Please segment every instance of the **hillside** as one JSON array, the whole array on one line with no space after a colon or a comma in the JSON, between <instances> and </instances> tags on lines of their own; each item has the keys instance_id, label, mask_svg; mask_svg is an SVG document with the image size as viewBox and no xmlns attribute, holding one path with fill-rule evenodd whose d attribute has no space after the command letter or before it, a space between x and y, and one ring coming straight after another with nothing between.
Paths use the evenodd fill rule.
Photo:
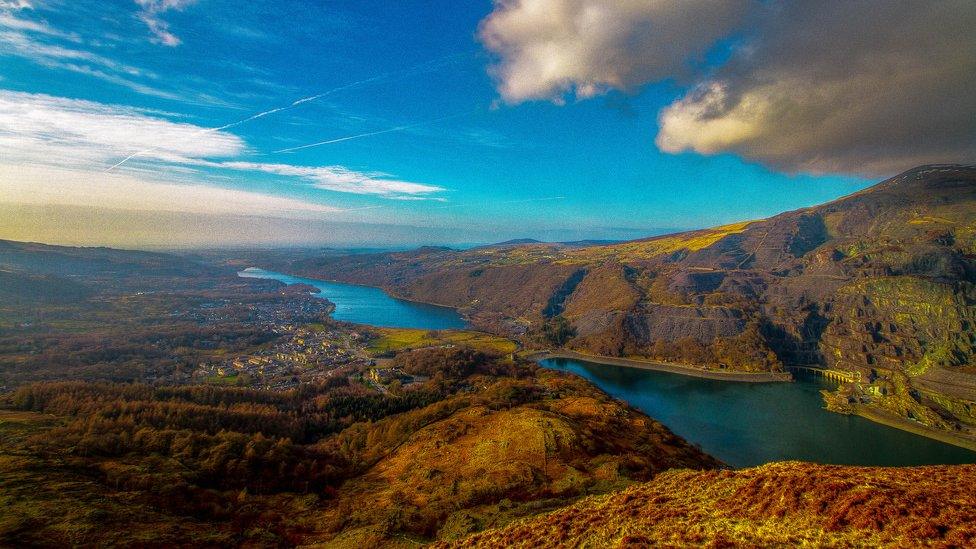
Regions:
<instances>
[{"instance_id":1,"label":"hillside","mask_svg":"<svg viewBox=\"0 0 976 549\"><path fill-rule=\"evenodd\" d=\"M59 246L4 240L0 240L0 268L34 274L43 274L80 277L107 276L122 278L135 275L150 276L198 276L204 274L212 274L218 271L201 263L170 254L96 247L81 247Z\"/></svg>"},{"instance_id":2,"label":"hillside","mask_svg":"<svg viewBox=\"0 0 976 549\"><path fill-rule=\"evenodd\" d=\"M976 427L976 327L976 166L928 166L914 169L843 199L761 220L604 246L573 247L559 244L519 244L461 251L430 247L411 252L303 259L285 267L302 275L381 286L405 298L459 307L481 328L519 336L528 347L563 346L588 353L687 363L732 370L780 370L791 365L813 365L852 372L861 382L844 388L830 402L834 410L906 418L920 426L971 435Z\"/></svg>"},{"instance_id":3,"label":"hillside","mask_svg":"<svg viewBox=\"0 0 976 549\"><path fill-rule=\"evenodd\" d=\"M402 351L393 364L425 381L379 392L354 365L339 369L323 381L284 391L205 385L175 386L68 382L27 385L9 396L0 412L0 543L4 546L187 546L289 546L320 543L333 547L376 547L456 538L567 504L582 496L620 489L671 468L711 469L720 464L645 415L609 397L581 379L459 347Z\"/></svg>"},{"instance_id":4,"label":"hillside","mask_svg":"<svg viewBox=\"0 0 976 549\"><path fill-rule=\"evenodd\" d=\"M667 471L649 482L609 495L586 498L575 505L500 529L477 534L459 542L441 544L437 547L687 547L770 547L805 546L854 547L971 547L976 541L976 500L969 489L976 477L976 467L970 465L889 469L831 466L786 462L737 471Z\"/></svg>"},{"instance_id":5,"label":"hillside","mask_svg":"<svg viewBox=\"0 0 976 549\"><path fill-rule=\"evenodd\" d=\"M309 296L307 288L238 277L235 270L169 254L96 248L80 248L0 241L0 392L28 382L47 380L150 381L187 382L201 362L218 360L229 354L252 351L280 339L283 335L270 328L281 318L290 323L326 320L333 307L328 302Z\"/></svg>"}]
</instances>

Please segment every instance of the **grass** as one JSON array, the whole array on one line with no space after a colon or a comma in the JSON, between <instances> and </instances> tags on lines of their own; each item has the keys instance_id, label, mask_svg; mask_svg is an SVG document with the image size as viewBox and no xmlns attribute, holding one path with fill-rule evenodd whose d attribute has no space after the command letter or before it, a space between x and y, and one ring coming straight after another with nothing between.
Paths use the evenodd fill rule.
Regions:
<instances>
[{"instance_id":1,"label":"grass","mask_svg":"<svg viewBox=\"0 0 976 549\"><path fill-rule=\"evenodd\" d=\"M608 495L586 498L577 504L549 514L527 519L498 530L484 532L455 543L453 547L637 547L656 546L679 547L876 547L955 547L972 546L976 539L976 502L970 488L976 469L972 465L898 468L825 466L785 461L737 471L666 471L650 482Z\"/></svg>"},{"instance_id":2,"label":"grass","mask_svg":"<svg viewBox=\"0 0 976 549\"><path fill-rule=\"evenodd\" d=\"M451 345L468 347L491 354L511 354L517 350L517 344L509 339L480 332L464 330L440 330L436 331L417 329L383 328L376 328L372 331L379 335L369 342L367 349L373 356L381 356L397 351L427 347Z\"/></svg>"},{"instance_id":3,"label":"grass","mask_svg":"<svg viewBox=\"0 0 976 549\"><path fill-rule=\"evenodd\" d=\"M233 385L237 383L238 379L238 374L235 374L223 376L217 375L208 376L206 379L206 383L211 384L229 385Z\"/></svg>"},{"instance_id":4,"label":"grass","mask_svg":"<svg viewBox=\"0 0 976 549\"><path fill-rule=\"evenodd\" d=\"M567 256L591 259L639 260L652 258L681 251L697 251L708 247L728 236L744 232L754 221L745 221L702 230L664 236L645 240L628 242L606 246L594 247L568 252Z\"/></svg>"}]
</instances>

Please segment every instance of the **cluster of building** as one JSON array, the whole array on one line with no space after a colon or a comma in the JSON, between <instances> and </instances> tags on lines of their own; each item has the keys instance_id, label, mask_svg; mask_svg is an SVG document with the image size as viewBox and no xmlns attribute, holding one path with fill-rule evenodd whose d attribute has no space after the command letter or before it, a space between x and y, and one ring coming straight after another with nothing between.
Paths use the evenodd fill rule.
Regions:
<instances>
[{"instance_id":1,"label":"cluster of building","mask_svg":"<svg viewBox=\"0 0 976 549\"><path fill-rule=\"evenodd\" d=\"M269 349L219 362L200 363L194 377L206 379L247 377L252 384L268 388L286 388L329 376L338 368L352 364L367 366L372 364L361 342L362 337L359 333L330 329L319 330L280 323L272 328L274 332L290 336L286 342L280 343Z\"/></svg>"},{"instance_id":2,"label":"cluster of building","mask_svg":"<svg viewBox=\"0 0 976 549\"><path fill-rule=\"evenodd\" d=\"M286 323L299 322L313 322L331 313L334 306L326 300L309 297L301 299L290 299L248 303L236 303L226 300L220 300L204 303L198 307L181 315L187 318L203 324L213 324L225 322L242 322L262 324L273 327Z\"/></svg>"},{"instance_id":3,"label":"cluster of building","mask_svg":"<svg viewBox=\"0 0 976 549\"><path fill-rule=\"evenodd\" d=\"M428 380L426 376L412 375L408 374L398 367L390 366L388 358L383 364L376 364L369 368L364 377L364 379L369 385L383 393L387 393L393 382L397 382L401 388L407 388L414 385L422 384Z\"/></svg>"}]
</instances>

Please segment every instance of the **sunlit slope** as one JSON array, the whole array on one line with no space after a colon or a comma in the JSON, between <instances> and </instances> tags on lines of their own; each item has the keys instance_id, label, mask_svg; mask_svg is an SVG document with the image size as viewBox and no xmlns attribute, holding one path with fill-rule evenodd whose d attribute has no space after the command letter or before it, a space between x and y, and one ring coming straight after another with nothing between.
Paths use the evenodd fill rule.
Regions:
<instances>
[{"instance_id":1,"label":"sunlit slope","mask_svg":"<svg viewBox=\"0 0 976 549\"><path fill-rule=\"evenodd\" d=\"M610 495L587 498L577 504L546 515L530 518L499 530L488 531L442 547L678 547L693 546L726 547L826 546L833 547L968 547L976 543L976 500L969 489L976 478L976 466L921 467L917 468L873 468L826 466L785 461L740 471L697 471L675 470L661 474L652 481Z\"/></svg>"}]
</instances>

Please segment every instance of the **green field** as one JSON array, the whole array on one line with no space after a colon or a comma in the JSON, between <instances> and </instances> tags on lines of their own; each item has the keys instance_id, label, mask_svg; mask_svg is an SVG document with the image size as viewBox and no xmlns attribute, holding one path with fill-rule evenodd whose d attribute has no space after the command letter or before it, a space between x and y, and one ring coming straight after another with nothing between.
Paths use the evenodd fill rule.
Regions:
<instances>
[{"instance_id":1,"label":"green field","mask_svg":"<svg viewBox=\"0 0 976 549\"><path fill-rule=\"evenodd\" d=\"M509 339L480 332L461 330L441 330L435 331L418 329L376 328L371 331L377 335L367 344L367 350L374 356L380 356L397 351L411 349L449 345L463 346L493 354L510 354L518 350L515 342Z\"/></svg>"}]
</instances>

